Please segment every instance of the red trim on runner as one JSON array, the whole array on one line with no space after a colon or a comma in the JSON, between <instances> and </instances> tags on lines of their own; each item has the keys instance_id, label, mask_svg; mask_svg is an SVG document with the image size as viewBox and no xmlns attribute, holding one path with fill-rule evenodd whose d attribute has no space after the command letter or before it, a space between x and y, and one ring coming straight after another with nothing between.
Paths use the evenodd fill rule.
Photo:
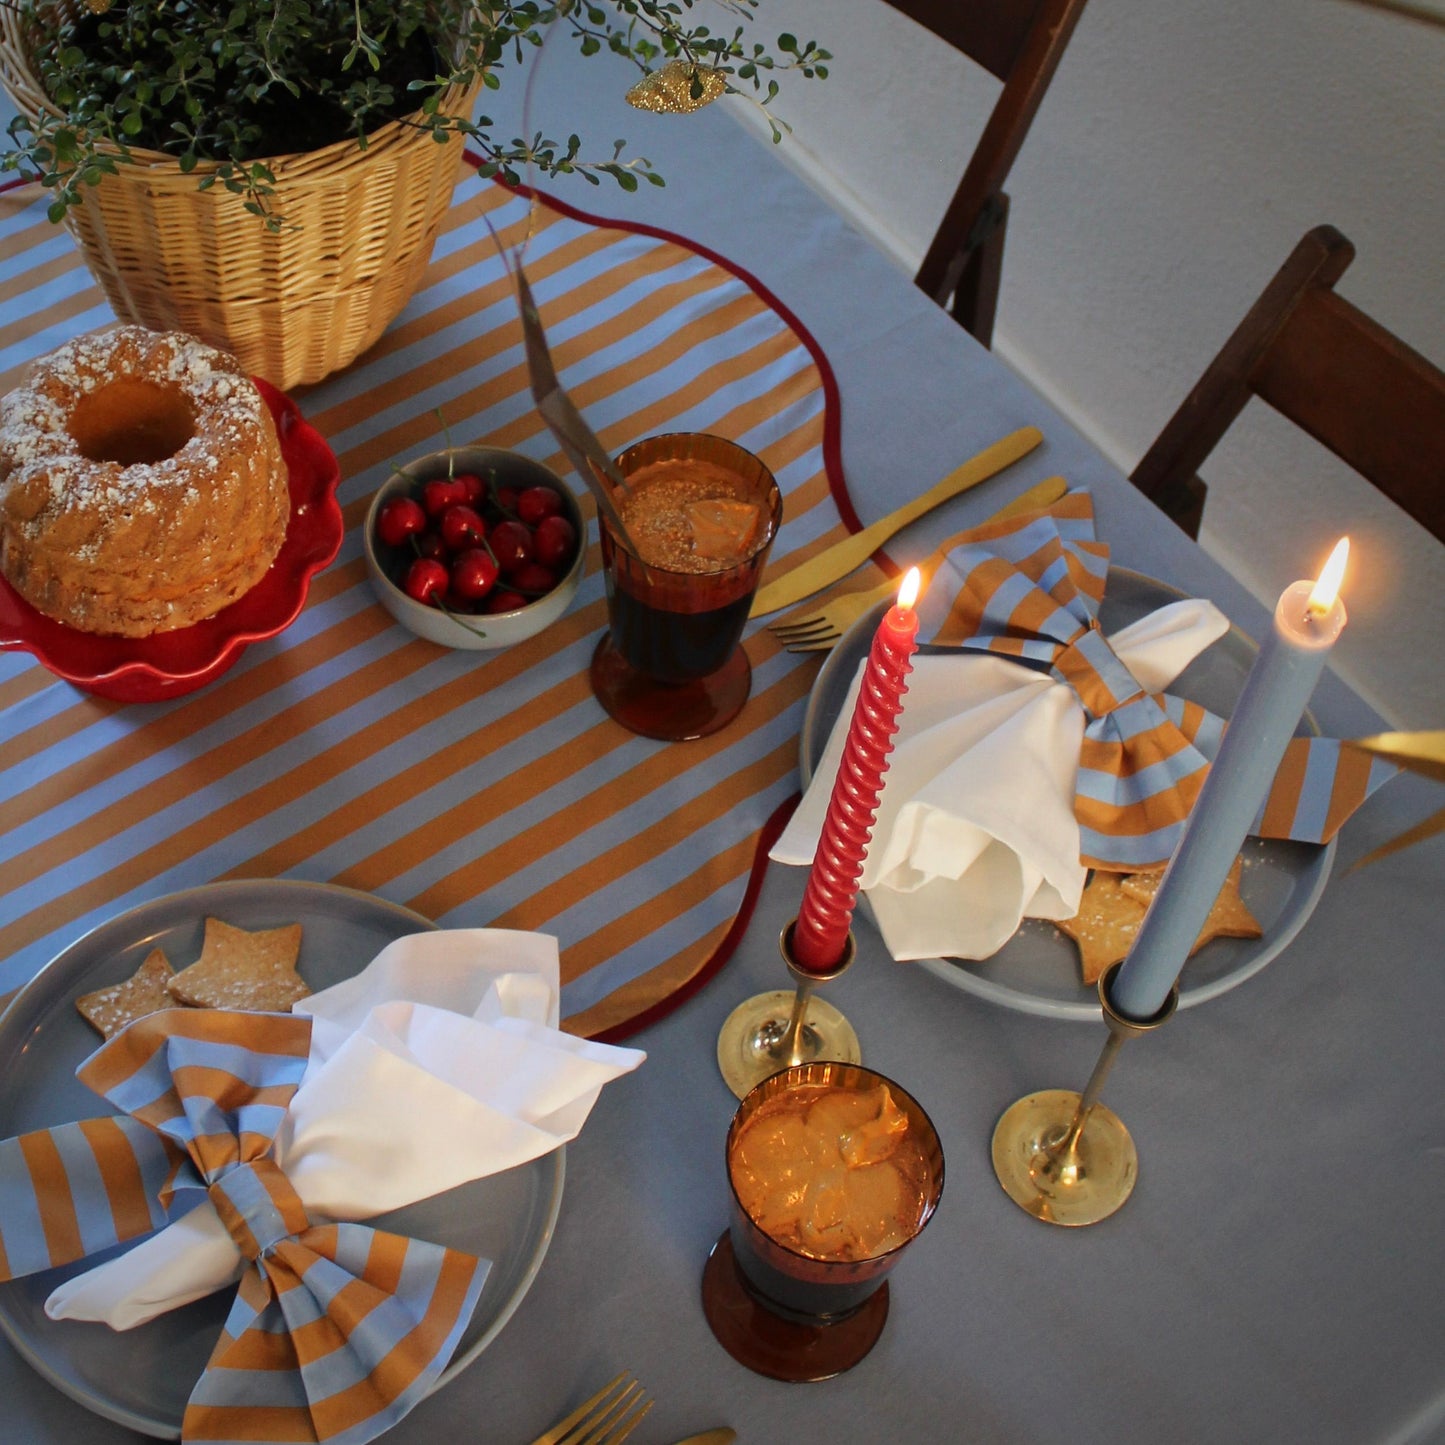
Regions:
<instances>
[{"instance_id":1,"label":"red trim on runner","mask_svg":"<svg viewBox=\"0 0 1445 1445\"><path fill-rule=\"evenodd\" d=\"M712 954L692 977L666 997L624 1022L589 1036L596 1042L617 1043L660 1021L682 1004L692 998L719 973L732 956L750 924L768 865L768 855L800 801L802 795L795 793L776 808L760 830L742 903L728 931Z\"/></svg>"},{"instance_id":2,"label":"red trim on runner","mask_svg":"<svg viewBox=\"0 0 1445 1445\"><path fill-rule=\"evenodd\" d=\"M683 236L649 224L598 216L527 186L511 186L493 177L502 188L539 201L562 214L591 225L652 236L690 250L738 278L784 321L810 353L821 379L824 395L823 459L831 495L845 525L852 533L863 529L847 492L841 461L840 393L832 367L818 342L790 308L756 277L723 255ZM742 903L723 940L693 976L664 999L619 1024L590 1036L597 1041L615 1044L656 1023L701 991L730 960L748 927L766 874L769 853L802 796L796 793L779 805L760 829ZM33 177L17 177L0 184L0 193L31 183ZM475 167L482 159L469 151L465 156ZM9 1002L12 995L0 997L0 1013Z\"/></svg>"},{"instance_id":3,"label":"red trim on runner","mask_svg":"<svg viewBox=\"0 0 1445 1445\"><path fill-rule=\"evenodd\" d=\"M825 403L823 447L824 463L830 491L841 518L851 533L864 528L848 494L841 455L841 396L834 371L821 346L795 313L760 280L725 256L680 234L642 222L616 219L591 213L530 186L514 186L494 176L491 181L504 189L527 198L533 198L564 215L590 225L648 235L680 246L706 259L739 279L785 322L809 352L821 378ZM465 158L474 166L482 164L482 158L468 151Z\"/></svg>"}]
</instances>

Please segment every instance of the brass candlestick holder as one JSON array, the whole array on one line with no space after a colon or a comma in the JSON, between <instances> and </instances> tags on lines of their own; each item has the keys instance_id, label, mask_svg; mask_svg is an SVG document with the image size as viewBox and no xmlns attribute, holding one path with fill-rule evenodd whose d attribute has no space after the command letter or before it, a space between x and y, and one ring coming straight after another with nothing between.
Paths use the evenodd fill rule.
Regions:
<instances>
[{"instance_id":1,"label":"brass candlestick holder","mask_svg":"<svg viewBox=\"0 0 1445 1445\"><path fill-rule=\"evenodd\" d=\"M1026 1096L1009 1107L999 1120L992 1138L992 1161L997 1178L1008 1196L1029 1214L1046 1223L1068 1226L1091 1225L1115 1213L1130 1196L1137 1177L1137 1152L1129 1132L1119 1117L1097 1100L1123 1042L1159 1027L1171 1018L1178 1004L1177 984L1159 1013L1141 1022L1120 1014L1111 1003L1108 989L1120 965L1115 964L1099 979L1098 992L1109 1035L1083 1092L1049 1090Z\"/></svg>"},{"instance_id":2,"label":"brass candlestick holder","mask_svg":"<svg viewBox=\"0 0 1445 1445\"><path fill-rule=\"evenodd\" d=\"M795 983L794 990L775 990L754 995L736 1007L721 1026L717 1046L718 1063L726 1084L741 1099L764 1079L785 1068L819 1061L862 1062L857 1033L839 1009L813 994L818 985L837 979L855 961L857 944L850 928L839 963L828 973L810 972L799 967L791 946L795 922L783 929L779 941L781 955Z\"/></svg>"}]
</instances>

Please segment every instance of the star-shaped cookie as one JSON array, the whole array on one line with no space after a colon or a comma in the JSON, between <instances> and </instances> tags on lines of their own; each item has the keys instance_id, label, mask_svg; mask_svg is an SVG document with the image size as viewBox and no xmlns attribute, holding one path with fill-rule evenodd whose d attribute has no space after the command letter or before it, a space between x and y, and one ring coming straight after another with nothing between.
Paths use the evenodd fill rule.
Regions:
<instances>
[{"instance_id":1,"label":"star-shaped cookie","mask_svg":"<svg viewBox=\"0 0 1445 1445\"><path fill-rule=\"evenodd\" d=\"M154 947L131 977L117 984L85 994L76 999L76 1007L82 1015L107 1040L136 1019L176 1005L166 986L175 974L163 950Z\"/></svg>"},{"instance_id":2,"label":"star-shaped cookie","mask_svg":"<svg viewBox=\"0 0 1445 1445\"><path fill-rule=\"evenodd\" d=\"M1256 938L1262 936L1262 927L1242 899L1241 890L1243 860L1237 856L1191 951L1191 956L1217 937ZM1153 900L1163 875L1162 870L1123 876L1121 888L1146 908Z\"/></svg>"},{"instance_id":3,"label":"star-shaped cookie","mask_svg":"<svg viewBox=\"0 0 1445 1445\"><path fill-rule=\"evenodd\" d=\"M201 954L197 961L171 978L166 986L173 999L188 1006L267 1011L288 1011L294 1002L311 992L295 970L303 931L299 923L268 930L248 931L208 916Z\"/></svg>"},{"instance_id":4,"label":"star-shaped cookie","mask_svg":"<svg viewBox=\"0 0 1445 1445\"><path fill-rule=\"evenodd\" d=\"M1073 918L1058 921L1057 927L1074 940L1079 950L1082 980L1085 985L1093 985L1107 968L1124 958L1133 944L1146 907L1123 890L1121 875L1095 870L1082 892L1079 910Z\"/></svg>"},{"instance_id":5,"label":"star-shaped cookie","mask_svg":"<svg viewBox=\"0 0 1445 1445\"><path fill-rule=\"evenodd\" d=\"M1085 986L1095 984L1102 973L1127 955L1162 879L1163 869L1124 875L1095 870L1083 891L1079 911L1073 918L1057 923L1060 930L1074 939L1079 950L1082 980ZM1237 857L1190 952L1191 956L1217 937L1258 938L1263 930L1241 897L1242 860Z\"/></svg>"}]
</instances>

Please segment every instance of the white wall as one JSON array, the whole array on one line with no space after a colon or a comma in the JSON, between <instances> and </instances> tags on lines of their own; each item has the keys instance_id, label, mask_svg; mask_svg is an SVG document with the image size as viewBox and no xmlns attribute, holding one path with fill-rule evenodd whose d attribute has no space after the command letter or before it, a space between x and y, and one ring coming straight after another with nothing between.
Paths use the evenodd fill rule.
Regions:
<instances>
[{"instance_id":1,"label":"white wall","mask_svg":"<svg viewBox=\"0 0 1445 1445\"><path fill-rule=\"evenodd\" d=\"M1090 0L1011 179L1012 212L994 349L1049 396L1124 469L1129 471L1303 231L1324 220L1337 225L1358 248L1339 290L1432 359L1445 364L1445 104L1445 30L1343 0ZM1350 532L1356 553L1347 593L1351 622L1336 655L1338 669L1392 722L1406 727L1444 726L1445 548L1334 459L1255 402L1204 470L1210 486L1203 544L1263 600L1312 570L1341 532ZM827 82L790 81L776 106L795 132L779 151L913 270L998 92L998 83L878 0L763 0L757 29L816 38L835 54Z\"/></svg>"}]
</instances>

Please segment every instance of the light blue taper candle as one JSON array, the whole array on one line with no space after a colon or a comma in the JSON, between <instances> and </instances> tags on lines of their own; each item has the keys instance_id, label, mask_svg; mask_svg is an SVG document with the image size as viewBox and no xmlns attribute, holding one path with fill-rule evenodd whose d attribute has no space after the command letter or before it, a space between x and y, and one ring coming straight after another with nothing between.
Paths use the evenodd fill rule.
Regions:
<instances>
[{"instance_id":1,"label":"light blue taper candle","mask_svg":"<svg viewBox=\"0 0 1445 1445\"><path fill-rule=\"evenodd\" d=\"M1348 539L1341 539L1317 582L1299 581L1285 590L1276 607L1272 628L1249 675L1220 747L1134 944L1114 980L1109 1000L1121 1015L1141 1022L1162 1010L1252 825L1347 616L1337 593L1348 550Z\"/></svg>"}]
</instances>

